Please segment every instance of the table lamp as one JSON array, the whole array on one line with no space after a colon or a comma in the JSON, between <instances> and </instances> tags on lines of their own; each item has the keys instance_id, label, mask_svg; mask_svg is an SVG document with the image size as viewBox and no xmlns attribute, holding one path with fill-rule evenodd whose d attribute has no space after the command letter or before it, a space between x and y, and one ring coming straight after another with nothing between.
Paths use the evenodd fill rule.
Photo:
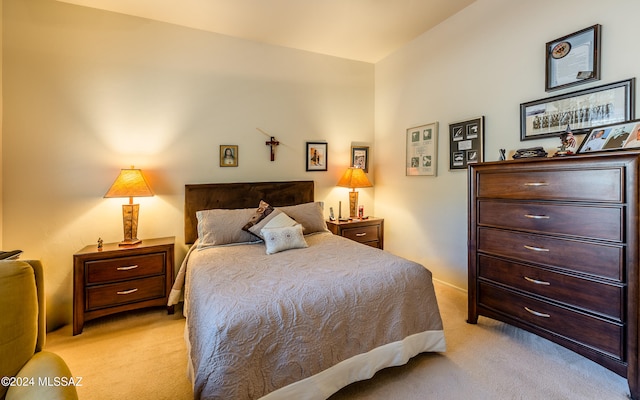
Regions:
<instances>
[{"instance_id":1,"label":"table lamp","mask_svg":"<svg viewBox=\"0 0 640 400\"><path fill-rule=\"evenodd\" d=\"M104 197L109 198L129 197L129 204L122 205L123 217L124 240L118 244L122 246L134 245L141 242L137 237L138 218L139 210L139 204L133 204L133 197L149 197L154 195L151 189L147 183L140 169L135 169L133 166L129 169L122 169L119 175Z\"/></svg>"},{"instance_id":2,"label":"table lamp","mask_svg":"<svg viewBox=\"0 0 640 400\"><path fill-rule=\"evenodd\" d=\"M358 200L358 192L354 189L358 188L371 187L373 186L362 169L354 167L349 167L345 172L337 184L337 186L346 187L353 189L349 194L350 214L350 218L356 218L357 214Z\"/></svg>"}]
</instances>

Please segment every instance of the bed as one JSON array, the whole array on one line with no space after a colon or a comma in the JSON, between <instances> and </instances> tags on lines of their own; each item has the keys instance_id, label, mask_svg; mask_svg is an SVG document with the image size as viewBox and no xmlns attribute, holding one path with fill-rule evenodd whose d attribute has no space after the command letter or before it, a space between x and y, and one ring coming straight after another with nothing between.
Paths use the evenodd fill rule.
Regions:
<instances>
[{"instance_id":1,"label":"bed","mask_svg":"<svg viewBox=\"0 0 640 400\"><path fill-rule=\"evenodd\" d=\"M195 399L326 399L341 388L356 381L370 378L380 369L404 364L412 357L423 352L440 352L446 349L441 319L429 271L421 265L330 233L326 228L321 203L314 201L314 181L185 185L185 241L192 245L178 273L168 305L175 304L184 296L185 334L189 355L189 374L193 384Z\"/></svg>"}]
</instances>

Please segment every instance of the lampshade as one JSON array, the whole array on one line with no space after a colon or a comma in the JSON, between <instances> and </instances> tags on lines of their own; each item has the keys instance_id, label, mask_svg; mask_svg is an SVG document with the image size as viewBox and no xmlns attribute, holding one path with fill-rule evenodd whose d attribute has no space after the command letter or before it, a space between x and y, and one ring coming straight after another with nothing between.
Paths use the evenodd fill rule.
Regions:
<instances>
[{"instance_id":1,"label":"lampshade","mask_svg":"<svg viewBox=\"0 0 640 400\"><path fill-rule=\"evenodd\" d=\"M132 165L132 169L122 169L119 175L104 196L106 198L129 197L129 198L136 197L148 197L154 195L151 189L147 183L140 169L134 169Z\"/></svg>"},{"instance_id":2,"label":"lampshade","mask_svg":"<svg viewBox=\"0 0 640 400\"><path fill-rule=\"evenodd\" d=\"M118 244L122 246L136 245L142 241L137 238L139 204L133 204L133 197L146 197L153 196L153 192L147 183L140 169L134 169L132 165L131 169L122 169L119 175L104 196L106 198L110 198L129 197L129 204L122 205L123 211L123 218L124 240Z\"/></svg>"},{"instance_id":3,"label":"lampshade","mask_svg":"<svg viewBox=\"0 0 640 400\"><path fill-rule=\"evenodd\" d=\"M366 174L364 173L363 169L354 167L349 167L345 172L337 184L337 186L352 188L353 189L358 188L371 187L373 186L368 179Z\"/></svg>"}]
</instances>

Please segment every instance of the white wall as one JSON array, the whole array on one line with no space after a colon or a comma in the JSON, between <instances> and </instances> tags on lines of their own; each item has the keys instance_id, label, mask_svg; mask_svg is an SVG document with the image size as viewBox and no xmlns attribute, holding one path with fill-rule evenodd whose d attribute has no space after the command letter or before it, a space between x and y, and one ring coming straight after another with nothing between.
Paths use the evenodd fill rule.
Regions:
<instances>
[{"instance_id":1,"label":"white wall","mask_svg":"<svg viewBox=\"0 0 640 400\"><path fill-rule=\"evenodd\" d=\"M377 64L375 74L376 213L385 219L385 246L387 250L420 262L432 269L435 278L461 288L467 287L467 170L449 171L448 124L485 115L485 161L498 160L498 149L503 148L512 153L515 149L540 145L553 154L560 142L557 138L521 142L519 130L519 104L555 95L635 77L640 63L640 47L635 27L640 10L640 2L636 0L614 0L607 2L592 0L548 0L526 1L500 0L479 0ZM602 24L602 77L599 81L551 93L544 92L545 66L545 43L597 23ZM438 177L405 177L405 133L408 127L439 121Z\"/></svg>"},{"instance_id":2,"label":"white wall","mask_svg":"<svg viewBox=\"0 0 640 400\"><path fill-rule=\"evenodd\" d=\"M47 0L5 0L4 5L4 81L3 134L4 248L23 248L23 258L40 258L45 265L49 328L71 321L72 254L101 237L106 242L122 241L121 205L128 200L102 198L120 170L131 165L142 168L157 196L137 199L141 205L139 238L176 236L178 262L186 252L183 236L183 187L188 183L305 179L316 181L316 198L336 207L339 200L348 205L348 189L334 187L349 162L351 143L373 143L374 65L261 44L123 15ZM329 152L328 172L305 172L305 141L327 141ZM239 144L239 168L219 168L218 151L221 144ZM269 161L268 139L255 128L264 130L280 141L275 162ZM373 212L373 189L361 190L361 203Z\"/></svg>"}]
</instances>

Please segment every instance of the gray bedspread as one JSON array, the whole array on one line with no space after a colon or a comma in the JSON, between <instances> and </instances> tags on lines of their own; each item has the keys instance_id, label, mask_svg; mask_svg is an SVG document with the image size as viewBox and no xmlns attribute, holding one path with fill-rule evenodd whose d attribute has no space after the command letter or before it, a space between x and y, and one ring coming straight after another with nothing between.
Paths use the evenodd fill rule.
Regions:
<instances>
[{"instance_id":1,"label":"gray bedspread","mask_svg":"<svg viewBox=\"0 0 640 400\"><path fill-rule=\"evenodd\" d=\"M411 335L427 331L442 331L442 324L429 271L421 265L373 248L327 233L305 236L310 247L266 255L263 243L211 248L191 251L186 267L185 310L196 399L257 399L281 388L319 373L342 361L384 345L402 340Z\"/></svg>"}]
</instances>

